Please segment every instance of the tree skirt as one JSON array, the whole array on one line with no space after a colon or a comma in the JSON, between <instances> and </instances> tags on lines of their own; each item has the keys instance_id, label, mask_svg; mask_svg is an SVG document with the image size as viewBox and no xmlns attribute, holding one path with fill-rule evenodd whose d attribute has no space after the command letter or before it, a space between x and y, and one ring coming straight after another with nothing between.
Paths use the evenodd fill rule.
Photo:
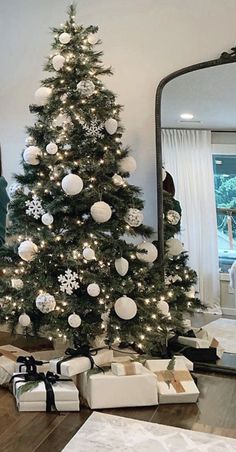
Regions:
<instances>
[{"instance_id":1,"label":"tree skirt","mask_svg":"<svg viewBox=\"0 0 236 452\"><path fill-rule=\"evenodd\" d=\"M147 422L94 412L63 450L62 452L124 452L191 452L236 452L236 439L222 437L211 434L198 432Z\"/></svg>"},{"instance_id":2,"label":"tree skirt","mask_svg":"<svg viewBox=\"0 0 236 452\"><path fill-rule=\"evenodd\" d=\"M219 341L220 345L224 348L225 352L230 353L236 353L236 320L232 319L228 319L220 318L202 327L206 330Z\"/></svg>"}]
</instances>

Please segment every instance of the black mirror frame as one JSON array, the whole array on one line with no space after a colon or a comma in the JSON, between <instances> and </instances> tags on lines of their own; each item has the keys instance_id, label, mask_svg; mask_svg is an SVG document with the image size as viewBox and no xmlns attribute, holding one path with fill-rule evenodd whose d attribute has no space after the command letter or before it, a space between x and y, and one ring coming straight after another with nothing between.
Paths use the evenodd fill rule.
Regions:
<instances>
[{"instance_id":1,"label":"black mirror frame","mask_svg":"<svg viewBox=\"0 0 236 452\"><path fill-rule=\"evenodd\" d=\"M156 153L156 169L157 191L157 211L158 255L158 261L159 265L163 265L164 255L164 234L163 211L163 193L162 170L162 153L161 130L161 103L163 90L167 83L176 78L187 73L207 68L236 62L236 47L231 48L231 53L227 52L223 52L219 58L191 65L171 73L161 80L157 87L155 99L155 131Z\"/></svg>"}]
</instances>

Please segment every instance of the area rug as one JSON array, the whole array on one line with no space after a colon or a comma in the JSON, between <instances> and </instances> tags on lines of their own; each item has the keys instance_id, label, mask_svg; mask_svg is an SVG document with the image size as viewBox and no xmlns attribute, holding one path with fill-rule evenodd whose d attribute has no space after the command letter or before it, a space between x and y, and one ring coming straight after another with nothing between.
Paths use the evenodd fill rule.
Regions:
<instances>
[{"instance_id":1,"label":"area rug","mask_svg":"<svg viewBox=\"0 0 236 452\"><path fill-rule=\"evenodd\" d=\"M236 451L236 439L222 437L211 434L198 432L147 422L94 412L63 450L62 452L146 452L230 452Z\"/></svg>"},{"instance_id":2,"label":"area rug","mask_svg":"<svg viewBox=\"0 0 236 452\"><path fill-rule=\"evenodd\" d=\"M228 319L220 318L208 324L203 327L205 329L213 336L219 341L220 345L224 348L225 352L230 353L236 353L236 320L232 319Z\"/></svg>"}]
</instances>

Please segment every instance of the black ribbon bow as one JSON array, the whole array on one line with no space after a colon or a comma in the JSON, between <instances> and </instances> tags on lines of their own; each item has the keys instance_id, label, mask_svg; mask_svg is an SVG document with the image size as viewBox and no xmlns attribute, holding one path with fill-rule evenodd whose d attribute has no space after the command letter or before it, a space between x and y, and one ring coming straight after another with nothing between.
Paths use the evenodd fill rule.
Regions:
<instances>
[{"instance_id":1,"label":"black ribbon bow","mask_svg":"<svg viewBox=\"0 0 236 452\"><path fill-rule=\"evenodd\" d=\"M93 358L93 356L97 355L98 351L104 349L104 347L89 349L91 348L87 345L81 345L83 346L79 346L76 348L67 348L65 352L66 356L57 362L56 369L58 374L61 374L61 364L74 358L79 357L86 357L90 360L91 368L92 370L95 366L99 368L96 364Z\"/></svg>"},{"instance_id":2,"label":"black ribbon bow","mask_svg":"<svg viewBox=\"0 0 236 452\"><path fill-rule=\"evenodd\" d=\"M40 366L44 364L48 363L48 361L34 360L36 359L32 356L20 356L17 358L17 362L20 363L21 363L19 367L19 372L22 372L24 367L26 372L29 374L36 374L37 372L37 366Z\"/></svg>"}]
</instances>

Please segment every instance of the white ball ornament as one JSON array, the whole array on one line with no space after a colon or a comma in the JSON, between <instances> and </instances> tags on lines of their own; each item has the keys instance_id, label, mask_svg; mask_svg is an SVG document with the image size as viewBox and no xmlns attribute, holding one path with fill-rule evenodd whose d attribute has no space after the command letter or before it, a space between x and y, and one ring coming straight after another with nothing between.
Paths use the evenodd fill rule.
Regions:
<instances>
[{"instance_id":1,"label":"white ball ornament","mask_svg":"<svg viewBox=\"0 0 236 452\"><path fill-rule=\"evenodd\" d=\"M19 317L18 321L21 326L24 327L28 327L30 325L31 321L30 317L26 314L21 314Z\"/></svg>"},{"instance_id":2,"label":"white ball ornament","mask_svg":"<svg viewBox=\"0 0 236 452\"><path fill-rule=\"evenodd\" d=\"M92 283L88 285L87 290L88 294L92 297L97 297L100 293L100 289L99 285L95 283Z\"/></svg>"},{"instance_id":3,"label":"white ball ornament","mask_svg":"<svg viewBox=\"0 0 236 452\"><path fill-rule=\"evenodd\" d=\"M181 218L179 213L178 212L173 210L169 210L166 215L168 223L170 223L172 225L177 225L179 223L180 219Z\"/></svg>"},{"instance_id":4,"label":"white ball ornament","mask_svg":"<svg viewBox=\"0 0 236 452\"><path fill-rule=\"evenodd\" d=\"M89 97L94 93L95 87L94 83L90 80L82 80L77 84L77 88L80 93L86 97Z\"/></svg>"},{"instance_id":5,"label":"white ball ornament","mask_svg":"<svg viewBox=\"0 0 236 452\"><path fill-rule=\"evenodd\" d=\"M58 71L62 68L65 62L65 58L62 55L58 54L56 55L52 58L52 64L55 70Z\"/></svg>"},{"instance_id":6,"label":"white ball ornament","mask_svg":"<svg viewBox=\"0 0 236 452\"><path fill-rule=\"evenodd\" d=\"M17 289L15 290L19 290L23 288L24 284L22 280L20 279L12 279L11 282L12 288Z\"/></svg>"},{"instance_id":7,"label":"white ball ornament","mask_svg":"<svg viewBox=\"0 0 236 452\"><path fill-rule=\"evenodd\" d=\"M124 295L125 296L123 296L116 300L114 307L116 313L121 319L125 320L129 320L133 318L134 318L137 313L137 306L134 300Z\"/></svg>"},{"instance_id":8,"label":"white ball ornament","mask_svg":"<svg viewBox=\"0 0 236 452\"><path fill-rule=\"evenodd\" d=\"M51 142L46 146L46 150L48 154L53 155L57 153L58 149L58 147L56 143L52 142Z\"/></svg>"},{"instance_id":9,"label":"white ball ornament","mask_svg":"<svg viewBox=\"0 0 236 452\"><path fill-rule=\"evenodd\" d=\"M59 39L60 43L64 44L68 44L69 43L71 39L71 35L68 33L64 32L59 35Z\"/></svg>"},{"instance_id":10,"label":"white ball ornament","mask_svg":"<svg viewBox=\"0 0 236 452\"><path fill-rule=\"evenodd\" d=\"M45 212L44 216L43 214L41 220L44 225L48 226L52 224L53 224L54 218L52 214L51 216L51 214L47 212L46 214Z\"/></svg>"},{"instance_id":11,"label":"white ball ornament","mask_svg":"<svg viewBox=\"0 0 236 452\"><path fill-rule=\"evenodd\" d=\"M121 275L121 276L125 276L127 273L129 268L129 264L128 260L122 257L121 258L117 258L115 261L115 266L117 273Z\"/></svg>"},{"instance_id":12,"label":"white ball ornament","mask_svg":"<svg viewBox=\"0 0 236 452\"><path fill-rule=\"evenodd\" d=\"M98 201L100 202L96 202L92 205L90 210L92 218L98 223L102 223L106 222L110 219L112 215L112 211L110 206L106 203L102 201Z\"/></svg>"},{"instance_id":13,"label":"white ball ornament","mask_svg":"<svg viewBox=\"0 0 236 452\"><path fill-rule=\"evenodd\" d=\"M81 324L81 320L80 316L74 313L72 314L68 317L68 324L73 328L78 328Z\"/></svg>"},{"instance_id":14,"label":"white ball ornament","mask_svg":"<svg viewBox=\"0 0 236 452\"><path fill-rule=\"evenodd\" d=\"M17 194L23 192L23 186L21 184L17 183L14 183L10 185L8 189L8 193L10 197L11 198L12 198Z\"/></svg>"},{"instance_id":15,"label":"white ball ornament","mask_svg":"<svg viewBox=\"0 0 236 452\"><path fill-rule=\"evenodd\" d=\"M122 186L124 184L124 180L123 179L120 175L116 174L115 173L112 177L112 182L113 180L114 185L118 186Z\"/></svg>"},{"instance_id":16,"label":"white ball ornament","mask_svg":"<svg viewBox=\"0 0 236 452\"><path fill-rule=\"evenodd\" d=\"M54 310L56 306L56 302L54 296L49 294L50 293L43 293L45 294L41 294L37 297L35 302L36 304L37 309L44 314L54 311Z\"/></svg>"},{"instance_id":17,"label":"white ball ornament","mask_svg":"<svg viewBox=\"0 0 236 452\"><path fill-rule=\"evenodd\" d=\"M155 261L158 255L158 251L154 244L150 242L143 242L136 247L139 248L137 249L146 251L146 253L141 253L137 252L136 254L138 259L143 262L152 263Z\"/></svg>"},{"instance_id":18,"label":"white ball ornament","mask_svg":"<svg viewBox=\"0 0 236 452\"><path fill-rule=\"evenodd\" d=\"M75 174L67 174L62 180L62 188L67 195L72 196L79 194L83 188L83 182L81 178L77 175Z\"/></svg>"},{"instance_id":19,"label":"white ball ornament","mask_svg":"<svg viewBox=\"0 0 236 452\"><path fill-rule=\"evenodd\" d=\"M159 310L163 315L168 316L169 312L169 306L167 302L163 300L161 300L157 303L157 307Z\"/></svg>"},{"instance_id":20,"label":"white ball ornament","mask_svg":"<svg viewBox=\"0 0 236 452\"><path fill-rule=\"evenodd\" d=\"M56 118L53 119L52 123L54 127L62 127L67 124L71 123L71 119L67 114L63 113L59 113Z\"/></svg>"},{"instance_id":21,"label":"white ball ornament","mask_svg":"<svg viewBox=\"0 0 236 452\"><path fill-rule=\"evenodd\" d=\"M118 126L118 122L113 118L109 118L109 119L105 121L105 128L107 132L111 135L113 135L117 130Z\"/></svg>"},{"instance_id":22,"label":"white ball ornament","mask_svg":"<svg viewBox=\"0 0 236 452\"><path fill-rule=\"evenodd\" d=\"M144 217L143 213L139 210L134 208L130 208L124 218L127 224L132 227L138 227L143 223Z\"/></svg>"},{"instance_id":23,"label":"white ball ornament","mask_svg":"<svg viewBox=\"0 0 236 452\"><path fill-rule=\"evenodd\" d=\"M84 248L83 253L82 252L84 259L85 259L89 261L95 259L95 253L93 249L89 247L85 247L87 248Z\"/></svg>"},{"instance_id":24,"label":"white ball ornament","mask_svg":"<svg viewBox=\"0 0 236 452\"><path fill-rule=\"evenodd\" d=\"M30 146L26 148L23 154L23 158L26 163L32 165L36 166L37 165L40 163L39 158L40 157L42 156L42 152L40 148L36 146Z\"/></svg>"},{"instance_id":25,"label":"white ball ornament","mask_svg":"<svg viewBox=\"0 0 236 452\"><path fill-rule=\"evenodd\" d=\"M87 39L89 43L89 44L93 45L97 43L99 38L98 37L96 34L92 33L90 33L87 37Z\"/></svg>"},{"instance_id":26,"label":"white ball ornament","mask_svg":"<svg viewBox=\"0 0 236 452\"><path fill-rule=\"evenodd\" d=\"M169 257L177 256L183 252L184 250L183 245L181 241L175 238L169 238L171 239L167 240L166 244L168 248L167 253Z\"/></svg>"},{"instance_id":27,"label":"white ball ornament","mask_svg":"<svg viewBox=\"0 0 236 452\"><path fill-rule=\"evenodd\" d=\"M31 240L22 241L18 249L18 254L21 258L23 260L28 262L32 261L35 257L38 250L38 248L36 244L34 244Z\"/></svg>"},{"instance_id":28,"label":"white ball ornament","mask_svg":"<svg viewBox=\"0 0 236 452\"><path fill-rule=\"evenodd\" d=\"M46 105L52 92L52 89L48 87L39 87L35 92L35 99L36 103L38 106L42 106Z\"/></svg>"},{"instance_id":29,"label":"white ball ornament","mask_svg":"<svg viewBox=\"0 0 236 452\"><path fill-rule=\"evenodd\" d=\"M33 137L32 136L28 136L27 138L26 136L25 143L26 146L30 146L34 144L35 142Z\"/></svg>"},{"instance_id":30,"label":"white ball ornament","mask_svg":"<svg viewBox=\"0 0 236 452\"><path fill-rule=\"evenodd\" d=\"M127 156L120 160L119 164L119 168L121 172L126 173L131 173L135 172L137 166L136 161L132 156Z\"/></svg>"}]
</instances>

